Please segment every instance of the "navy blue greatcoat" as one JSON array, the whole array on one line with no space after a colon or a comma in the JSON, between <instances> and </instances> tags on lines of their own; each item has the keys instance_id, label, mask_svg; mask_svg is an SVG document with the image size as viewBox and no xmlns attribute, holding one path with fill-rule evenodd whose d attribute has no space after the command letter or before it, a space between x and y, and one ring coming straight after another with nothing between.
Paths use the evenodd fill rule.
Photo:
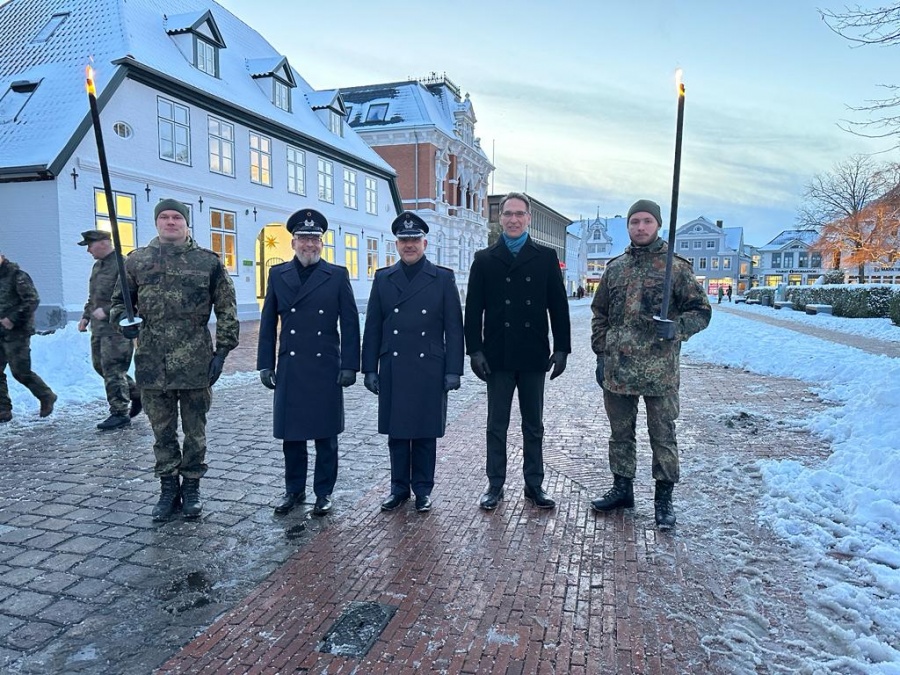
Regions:
<instances>
[{"instance_id":1,"label":"navy blue greatcoat","mask_svg":"<svg viewBox=\"0 0 900 675\"><path fill-rule=\"evenodd\" d=\"M452 270L435 265L426 259L423 268L409 281L400 262L376 272L367 308L362 351L362 373L377 372L379 376L379 401L378 432L399 439L438 438L444 435L446 423L446 396L444 389L444 374L463 375L464 343L461 304Z\"/></svg>"},{"instance_id":2,"label":"navy blue greatcoat","mask_svg":"<svg viewBox=\"0 0 900 675\"><path fill-rule=\"evenodd\" d=\"M465 328L467 353L483 352L492 371L546 371L551 351L548 333L553 332L553 351L571 353L571 344L568 299L562 279L558 257L553 249L537 244L529 234L527 240L515 258L501 238L493 245L476 253L470 272L465 317Z\"/></svg>"},{"instance_id":3,"label":"navy blue greatcoat","mask_svg":"<svg viewBox=\"0 0 900 675\"><path fill-rule=\"evenodd\" d=\"M358 312L346 268L321 260L303 285L293 259L270 269L267 290L260 321L257 362L257 370L277 368L274 401L274 438L298 441L336 436L344 430L343 390L337 382L340 370L360 370L360 337ZM276 368L276 331L279 318L281 325L277 348L278 355Z\"/></svg>"}]
</instances>

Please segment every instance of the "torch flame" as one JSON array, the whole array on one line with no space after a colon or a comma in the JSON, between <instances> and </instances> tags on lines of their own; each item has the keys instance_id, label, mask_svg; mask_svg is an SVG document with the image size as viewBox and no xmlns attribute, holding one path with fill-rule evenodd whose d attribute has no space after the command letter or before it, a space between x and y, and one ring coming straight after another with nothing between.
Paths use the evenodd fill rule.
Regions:
<instances>
[{"instance_id":1,"label":"torch flame","mask_svg":"<svg viewBox=\"0 0 900 675\"><path fill-rule=\"evenodd\" d=\"M681 68L675 70L676 89L678 96L685 96L685 88L684 84L682 80L683 72Z\"/></svg>"},{"instance_id":2,"label":"torch flame","mask_svg":"<svg viewBox=\"0 0 900 675\"><path fill-rule=\"evenodd\" d=\"M96 89L94 83L94 72L92 66L88 65L86 68L86 88L89 95L96 95Z\"/></svg>"}]
</instances>

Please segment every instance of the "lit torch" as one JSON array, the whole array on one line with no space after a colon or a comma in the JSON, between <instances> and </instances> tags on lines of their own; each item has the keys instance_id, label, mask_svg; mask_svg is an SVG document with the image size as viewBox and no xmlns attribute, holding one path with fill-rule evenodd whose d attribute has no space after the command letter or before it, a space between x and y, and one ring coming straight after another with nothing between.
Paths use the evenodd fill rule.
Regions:
<instances>
[{"instance_id":1,"label":"lit torch","mask_svg":"<svg viewBox=\"0 0 900 675\"><path fill-rule=\"evenodd\" d=\"M672 284L672 269L675 246L675 236L679 191L680 171L685 95L685 87L682 81L682 69L676 69L676 88L678 98L673 182L668 239L668 246L660 314L654 320L663 322L668 321L668 314Z\"/></svg>"},{"instance_id":2,"label":"lit torch","mask_svg":"<svg viewBox=\"0 0 900 675\"><path fill-rule=\"evenodd\" d=\"M142 321L141 317L136 317L125 273L124 261L121 251L121 245L113 194L110 181L108 167L103 140L98 107L96 97L96 90L93 77L94 73L91 66L86 67L86 87L89 99L91 115L98 151L98 156L108 209L117 264L119 280L121 285L126 316L119 324L123 326L138 326Z\"/></svg>"}]
</instances>

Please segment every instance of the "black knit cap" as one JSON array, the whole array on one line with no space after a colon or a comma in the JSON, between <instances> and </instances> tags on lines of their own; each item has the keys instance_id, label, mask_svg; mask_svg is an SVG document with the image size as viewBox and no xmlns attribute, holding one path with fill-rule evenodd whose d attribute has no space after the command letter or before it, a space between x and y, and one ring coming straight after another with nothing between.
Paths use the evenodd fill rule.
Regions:
<instances>
[{"instance_id":1,"label":"black knit cap","mask_svg":"<svg viewBox=\"0 0 900 675\"><path fill-rule=\"evenodd\" d=\"M184 218L188 226L190 226L190 215L187 206L183 203L174 199L168 198L158 202L154 209L154 222L162 211L171 210L179 212Z\"/></svg>"},{"instance_id":2,"label":"black knit cap","mask_svg":"<svg viewBox=\"0 0 900 675\"><path fill-rule=\"evenodd\" d=\"M662 226L662 220L660 206L656 203L650 200L644 199L640 199L631 206L628 212L626 220L626 224L629 222L632 215L639 212L646 212L651 214L656 220L660 227Z\"/></svg>"}]
</instances>

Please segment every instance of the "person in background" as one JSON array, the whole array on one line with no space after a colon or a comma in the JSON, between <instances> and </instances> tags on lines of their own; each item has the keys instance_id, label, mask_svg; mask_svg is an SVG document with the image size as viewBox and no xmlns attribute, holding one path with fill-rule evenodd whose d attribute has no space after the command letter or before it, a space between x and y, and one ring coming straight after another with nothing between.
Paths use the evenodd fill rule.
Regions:
<instances>
[{"instance_id":1,"label":"person in background","mask_svg":"<svg viewBox=\"0 0 900 675\"><path fill-rule=\"evenodd\" d=\"M91 334L91 354L93 369L103 378L110 415L96 426L101 430L113 430L130 424L131 419L141 412L142 406L139 390L128 372L132 361L133 343L122 335L118 328L109 322L112 294L118 279L118 264L110 233L99 230L82 231L82 240L77 243L85 248L95 261L90 275L88 296L82 317L76 329L84 333L90 326Z\"/></svg>"},{"instance_id":2,"label":"person in background","mask_svg":"<svg viewBox=\"0 0 900 675\"><path fill-rule=\"evenodd\" d=\"M8 364L12 376L29 390L40 402L40 417L46 417L52 414L57 396L50 388L32 369L30 343L31 337L35 332L34 322L35 312L40 303L39 296L30 276L16 264L0 253L0 424L12 421L12 402L9 394L5 370Z\"/></svg>"},{"instance_id":3,"label":"person in background","mask_svg":"<svg viewBox=\"0 0 900 675\"><path fill-rule=\"evenodd\" d=\"M431 511L436 461L436 439L444 436L446 425L447 393L460 388L464 362L464 343L461 303L452 270L432 264L426 257L428 224L413 212L403 212L391 223L400 260L391 266L377 270L368 302L362 349L362 368L365 388L378 396L378 432L388 435L391 470L391 493L381 505L382 511L392 511L403 505L414 492L416 512Z\"/></svg>"},{"instance_id":4,"label":"person in background","mask_svg":"<svg viewBox=\"0 0 900 675\"><path fill-rule=\"evenodd\" d=\"M221 375L227 354L238 345L239 333L234 286L220 256L213 251L200 247L189 234L189 212L186 205L174 199L163 199L154 208L157 236L144 247L133 250L125 260L126 281L133 308L142 318L142 324L121 326L122 335L130 339L139 338L135 354L135 379L141 390L143 404L154 433L155 474L160 480L160 497L152 513L153 521L167 521L180 505L185 518L198 518L202 511L200 481L206 472L206 423L212 397L212 387ZM110 322L118 326L126 315L122 287L119 283L113 292ZM213 311L216 317L215 349L207 326ZM178 430L179 411L184 435L183 444L179 445Z\"/></svg>"},{"instance_id":5,"label":"person in background","mask_svg":"<svg viewBox=\"0 0 900 675\"><path fill-rule=\"evenodd\" d=\"M599 513L634 506L633 487L637 461L636 422L640 397L644 398L652 457L652 474L655 480L655 522L660 529L670 529L676 521L672 500L673 486L679 481L680 471L675 425L679 412L679 363L681 342L707 327L712 315L707 296L695 276L690 262L677 255L673 256L671 295L667 317L656 316L661 311L668 246L659 236L662 218L659 205L643 198L629 208L626 222L631 243L624 253L609 262L592 301L592 327L591 346L597 356L596 381L603 390L604 405L610 423L609 462L614 482L607 494L592 502L592 508Z\"/></svg>"},{"instance_id":6,"label":"person in background","mask_svg":"<svg viewBox=\"0 0 900 675\"><path fill-rule=\"evenodd\" d=\"M726 293L727 297L729 303L732 302L732 296L733 290L731 285L728 285L726 289Z\"/></svg>"},{"instance_id":7,"label":"person in background","mask_svg":"<svg viewBox=\"0 0 900 675\"><path fill-rule=\"evenodd\" d=\"M275 392L273 414L275 438L281 439L285 466L285 494L273 512L282 516L305 500L308 465L307 441L315 440L314 491L316 498L312 513L323 516L332 510L332 493L338 476L338 436L344 429L343 389L355 383L360 360L360 333L358 312L347 269L321 259L323 247L322 236L328 228L327 218L318 211L308 208L297 211L288 218L286 226L292 237L293 259L270 269L259 329L257 364L262 384ZM276 363L276 332L280 321L277 343L278 358Z\"/></svg>"},{"instance_id":8,"label":"person in background","mask_svg":"<svg viewBox=\"0 0 900 675\"><path fill-rule=\"evenodd\" d=\"M507 471L507 438L513 395L517 389L522 420L524 495L536 508L552 509L556 502L543 490L543 397L547 371L552 381L564 372L571 348L568 300L557 255L553 249L536 243L528 233L531 216L529 197L522 193L510 192L500 203L501 238L493 245L476 253L470 271L465 316L466 345L474 374L487 383L486 473L489 485L478 503L483 510L494 510L503 498ZM554 337L552 353L548 337L550 331Z\"/></svg>"}]
</instances>

